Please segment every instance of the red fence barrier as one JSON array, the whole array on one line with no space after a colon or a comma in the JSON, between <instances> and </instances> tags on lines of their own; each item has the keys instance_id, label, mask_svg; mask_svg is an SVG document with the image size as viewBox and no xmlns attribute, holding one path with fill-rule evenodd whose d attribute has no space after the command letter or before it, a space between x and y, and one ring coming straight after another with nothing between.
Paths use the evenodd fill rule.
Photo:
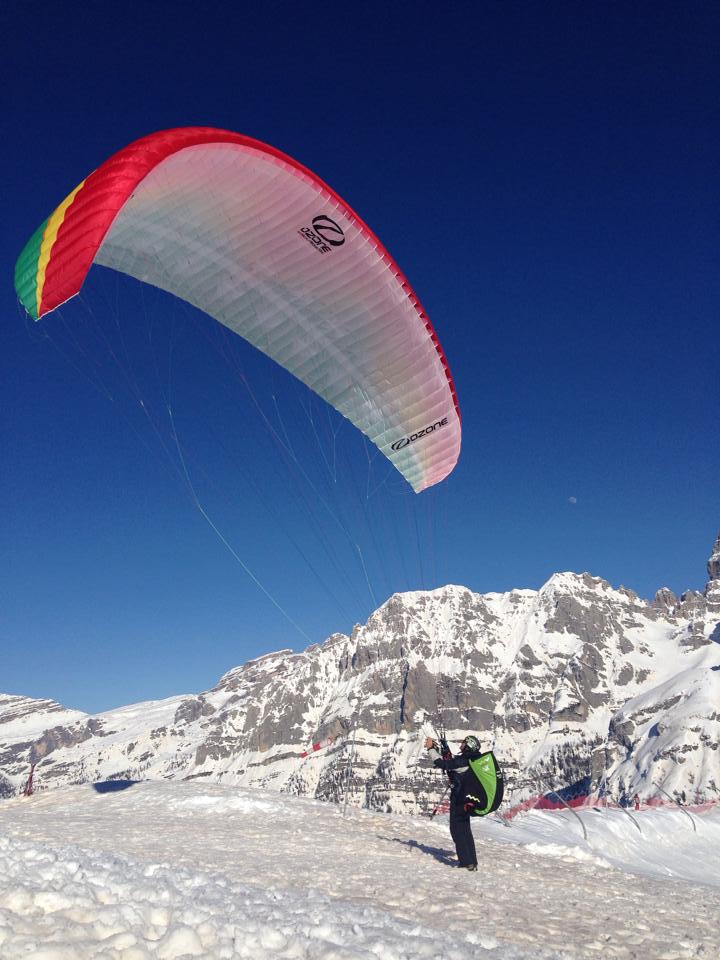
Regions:
<instances>
[{"instance_id":1,"label":"red fence barrier","mask_svg":"<svg viewBox=\"0 0 720 960\"><path fill-rule=\"evenodd\" d=\"M583 795L568 799L564 803L548 794L543 794L532 797L513 806L507 811L503 811L502 815L507 819L511 819L521 813L534 809L540 810L555 811L564 809L566 805L572 808L585 808L618 809L621 805L605 798ZM625 808L639 811L664 807L674 807L678 805L661 797L652 797L644 801L636 800ZM700 804L681 804L682 808L690 812L703 813L718 807L720 801L708 801Z\"/></svg>"}]
</instances>

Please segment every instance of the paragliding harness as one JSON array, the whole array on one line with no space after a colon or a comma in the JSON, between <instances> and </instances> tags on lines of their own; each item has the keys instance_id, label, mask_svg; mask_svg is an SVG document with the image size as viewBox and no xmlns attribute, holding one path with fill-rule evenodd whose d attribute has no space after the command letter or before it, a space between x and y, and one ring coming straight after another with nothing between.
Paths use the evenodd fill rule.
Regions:
<instances>
[{"instance_id":1,"label":"paragliding harness","mask_svg":"<svg viewBox=\"0 0 720 960\"><path fill-rule=\"evenodd\" d=\"M478 757L469 759L469 769L464 775L462 787L465 794L465 810L472 816L485 816L498 809L503 799L504 785L502 772L493 751L487 751Z\"/></svg>"},{"instance_id":2,"label":"paragliding harness","mask_svg":"<svg viewBox=\"0 0 720 960\"><path fill-rule=\"evenodd\" d=\"M463 775L462 790L464 797L464 809L472 816L485 816L497 810L502 802L504 790L503 774L494 752L490 750L468 760L468 771ZM438 737L442 759L449 759L453 756L443 730ZM448 777L452 783L452 777L448 771Z\"/></svg>"}]
</instances>

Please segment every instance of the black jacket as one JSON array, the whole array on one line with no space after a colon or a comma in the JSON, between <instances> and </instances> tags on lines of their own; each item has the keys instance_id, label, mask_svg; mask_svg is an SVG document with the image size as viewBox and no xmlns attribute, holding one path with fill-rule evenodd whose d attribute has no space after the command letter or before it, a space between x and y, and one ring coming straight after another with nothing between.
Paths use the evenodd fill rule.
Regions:
<instances>
[{"instance_id":1,"label":"black jacket","mask_svg":"<svg viewBox=\"0 0 720 960\"><path fill-rule=\"evenodd\" d=\"M435 767L446 771L451 782L451 805L457 809L464 809L466 789L464 789L465 774L469 771L469 760L478 759L482 755L480 751L472 751L443 759L438 750L432 748L427 752Z\"/></svg>"}]
</instances>

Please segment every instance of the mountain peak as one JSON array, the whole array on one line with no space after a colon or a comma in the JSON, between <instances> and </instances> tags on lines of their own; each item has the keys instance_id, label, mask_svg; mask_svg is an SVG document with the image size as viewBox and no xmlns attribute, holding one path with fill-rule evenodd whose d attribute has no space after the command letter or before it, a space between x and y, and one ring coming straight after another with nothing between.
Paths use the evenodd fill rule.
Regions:
<instances>
[{"instance_id":1,"label":"mountain peak","mask_svg":"<svg viewBox=\"0 0 720 960\"><path fill-rule=\"evenodd\" d=\"M716 580L720 580L720 533L715 542L712 553L707 563L707 569L709 578L711 581Z\"/></svg>"}]
</instances>

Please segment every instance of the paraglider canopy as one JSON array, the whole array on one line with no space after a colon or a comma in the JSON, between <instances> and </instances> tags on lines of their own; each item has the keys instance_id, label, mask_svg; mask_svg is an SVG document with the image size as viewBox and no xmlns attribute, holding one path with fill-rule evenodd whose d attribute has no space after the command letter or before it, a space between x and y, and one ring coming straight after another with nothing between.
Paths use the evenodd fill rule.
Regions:
<instances>
[{"instance_id":1,"label":"paraglider canopy","mask_svg":"<svg viewBox=\"0 0 720 960\"><path fill-rule=\"evenodd\" d=\"M414 291L384 246L358 215L319 177L290 157L261 142L233 132L198 126L159 132L140 139L117 153L79 184L32 236L17 262L15 279L18 296L30 315L38 320L78 293L93 262L110 267L172 293L203 310L277 361L348 418L386 455L417 492L445 479L458 461L461 438L460 414L453 378L436 333Z\"/></svg>"}]
</instances>

